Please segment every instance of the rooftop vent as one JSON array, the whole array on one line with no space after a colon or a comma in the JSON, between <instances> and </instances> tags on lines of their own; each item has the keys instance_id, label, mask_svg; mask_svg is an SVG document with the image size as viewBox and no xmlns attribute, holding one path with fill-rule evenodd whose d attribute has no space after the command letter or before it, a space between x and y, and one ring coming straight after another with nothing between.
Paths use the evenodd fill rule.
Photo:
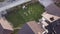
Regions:
<instances>
[{"instance_id":1,"label":"rooftop vent","mask_svg":"<svg viewBox=\"0 0 60 34\"><path fill-rule=\"evenodd\" d=\"M53 21L54 19L54 17L51 17L50 20Z\"/></svg>"}]
</instances>

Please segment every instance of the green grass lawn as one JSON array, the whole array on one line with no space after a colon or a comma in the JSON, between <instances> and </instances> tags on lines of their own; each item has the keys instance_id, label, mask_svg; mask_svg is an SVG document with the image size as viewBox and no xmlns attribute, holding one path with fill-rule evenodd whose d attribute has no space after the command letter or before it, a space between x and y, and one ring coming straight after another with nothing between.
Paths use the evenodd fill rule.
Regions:
<instances>
[{"instance_id":1,"label":"green grass lawn","mask_svg":"<svg viewBox=\"0 0 60 34\"><path fill-rule=\"evenodd\" d=\"M20 26L25 23L25 22L34 20L38 21L39 18L41 18L41 15L43 12L44 11L43 6L38 3L33 3L35 4L31 4L27 6L27 9L23 9L21 8L17 11L13 11L12 13L7 16L7 20L11 22L12 23L14 27Z\"/></svg>"},{"instance_id":2,"label":"green grass lawn","mask_svg":"<svg viewBox=\"0 0 60 34\"><path fill-rule=\"evenodd\" d=\"M30 21L34 20L37 21L41 18L41 15L43 12L44 11L43 6L38 3L33 3L35 4L31 4L27 6L27 9L21 9L23 8L17 9L19 10L15 12L14 10L11 14L10 13L7 17L7 20L11 22L12 23L14 27L20 27L27 22Z\"/></svg>"}]
</instances>

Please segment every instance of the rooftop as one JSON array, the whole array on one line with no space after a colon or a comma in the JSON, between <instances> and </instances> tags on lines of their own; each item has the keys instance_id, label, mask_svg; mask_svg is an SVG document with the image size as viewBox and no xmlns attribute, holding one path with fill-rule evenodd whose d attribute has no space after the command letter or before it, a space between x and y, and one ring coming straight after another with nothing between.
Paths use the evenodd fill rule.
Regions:
<instances>
[{"instance_id":1,"label":"rooftop","mask_svg":"<svg viewBox=\"0 0 60 34\"><path fill-rule=\"evenodd\" d=\"M45 7L46 7L53 3L53 1L51 0L39 0L40 3Z\"/></svg>"},{"instance_id":2,"label":"rooftop","mask_svg":"<svg viewBox=\"0 0 60 34\"><path fill-rule=\"evenodd\" d=\"M45 12L41 15L49 21L52 22L57 20L60 19L60 17L50 14L46 12ZM49 19L52 17L54 17L54 20L52 21Z\"/></svg>"},{"instance_id":3,"label":"rooftop","mask_svg":"<svg viewBox=\"0 0 60 34\"><path fill-rule=\"evenodd\" d=\"M20 5L23 3L31 1L32 0L5 0L4 2L0 2L0 11L3 11L7 9L11 8L15 6Z\"/></svg>"},{"instance_id":4,"label":"rooftop","mask_svg":"<svg viewBox=\"0 0 60 34\"><path fill-rule=\"evenodd\" d=\"M50 4L50 5L45 8L45 9L48 13L56 16L60 16L60 8L54 4Z\"/></svg>"}]
</instances>

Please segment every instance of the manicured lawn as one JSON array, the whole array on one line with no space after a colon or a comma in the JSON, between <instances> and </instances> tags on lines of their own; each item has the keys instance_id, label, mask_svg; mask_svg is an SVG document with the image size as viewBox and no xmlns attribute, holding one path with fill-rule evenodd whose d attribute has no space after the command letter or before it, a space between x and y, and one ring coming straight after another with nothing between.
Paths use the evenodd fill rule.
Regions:
<instances>
[{"instance_id":1,"label":"manicured lawn","mask_svg":"<svg viewBox=\"0 0 60 34\"><path fill-rule=\"evenodd\" d=\"M23 9L21 8L17 10L19 11L13 11L12 13L7 16L7 20L11 22L14 27L20 27L24 24L29 21L36 20L34 21L39 21L37 20L41 18L41 15L43 12L44 11L43 6L38 3L33 3L35 4L31 4L27 6L27 9Z\"/></svg>"},{"instance_id":2,"label":"manicured lawn","mask_svg":"<svg viewBox=\"0 0 60 34\"><path fill-rule=\"evenodd\" d=\"M14 12L14 11L10 14L7 16L7 20L11 22L12 23L14 27L16 27L20 26L25 23L25 22L34 20L38 21L39 18L41 18L41 15L43 12L44 11L43 6L38 3L33 3L35 4L31 4L27 6L27 9L23 9L21 8L17 11Z\"/></svg>"},{"instance_id":3,"label":"manicured lawn","mask_svg":"<svg viewBox=\"0 0 60 34\"><path fill-rule=\"evenodd\" d=\"M22 7L17 10L19 11L15 11L10 14L8 14L7 19L7 20L11 22L14 27L14 28L19 27L20 27L27 22L30 21L34 20L37 21L41 18L41 14L43 13L44 9L43 10L44 7L38 3L33 3L35 4L31 4L27 6L27 9L22 9ZM16 31L18 30L15 30L14 34L15 34L18 33ZM15 32L16 32L16 33L15 33Z\"/></svg>"}]
</instances>

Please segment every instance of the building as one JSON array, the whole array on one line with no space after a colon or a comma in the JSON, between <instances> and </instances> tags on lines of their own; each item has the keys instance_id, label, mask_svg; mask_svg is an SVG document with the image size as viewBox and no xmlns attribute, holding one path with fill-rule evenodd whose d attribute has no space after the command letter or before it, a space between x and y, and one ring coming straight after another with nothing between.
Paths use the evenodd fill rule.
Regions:
<instances>
[{"instance_id":1,"label":"building","mask_svg":"<svg viewBox=\"0 0 60 34\"><path fill-rule=\"evenodd\" d=\"M2 15L7 14L7 10L8 10L19 5L32 1L30 0L4 0L4 2L0 2L0 15L4 14Z\"/></svg>"},{"instance_id":2,"label":"building","mask_svg":"<svg viewBox=\"0 0 60 34\"><path fill-rule=\"evenodd\" d=\"M32 0L5 0L4 2L0 2L0 12L3 11L7 10L14 7L22 4L28 2Z\"/></svg>"},{"instance_id":3,"label":"building","mask_svg":"<svg viewBox=\"0 0 60 34\"><path fill-rule=\"evenodd\" d=\"M45 8L45 9L48 13L53 15L58 16L60 17L60 8L54 4L50 4L50 5Z\"/></svg>"},{"instance_id":4,"label":"building","mask_svg":"<svg viewBox=\"0 0 60 34\"><path fill-rule=\"evenodd\" d=\"M43 24L42 27L44 24L44 29L45 27L48 31L48 33L46 34L60 34L60 8L54 3L59 3L60 1L58 0L53 1L55 0L48 0L49 2L47 4L47 0L40 0L40 3L45 7L45 11L42 15L42 19L41 23ZM50 1L51 1L51 2L50 3Z\"/></svg>"},{"instance_id":5,"label":"building","mask_svg":"<svg viewBox=\"0 0 60 34\"><path fill-rule=\"evenodd\" d=\"M55 33L56 34L60 34L60 17L55 15L53 15L50 13L51 14L47 13L47 11L43 13L42 16L43 16L42 19L41 23L45 26L43 27L48 27L45 29L47 29L49 34Z\"/></svg>"},{"instance_id":6,"label":"building","mask_svg":"<svg viewBox=\"0 0 60 34\"><path fill-rule=\"evenodd\" d=\"M60 0L53 0L54 2L59 3L60 3Z\"/></svg>"},{"instance_id":7,"label":"building","mask_svg":"<svg viewBox=\"0 0 60 34\"><path fill-rule=\"evenodd\" d=\"M6 19L2 18L0 20L0 34L12 34L13 32L14 31L12 26Z\"/></svg>"},{"instance_id":8,"label":"building","mask_svg":"<svg viewBox=\"0 0 60 34\"><path fill-rule=\"evenodd\" d=\"M27 22L22 28L22 29L19 30L18 34L41 34L45 31L44 30L41 25L38 25L37 22L33 21L29 21L31 22Z\"/></svg>"},{"instance_id":9,"label":"building","mask_svg":"<svg viewBox=\"0 0 60 34\"><path fill-rule=\"evenodd\" d=\"M40 4L41 4L45 7L49 6L50 4L55 3L51 0L39 0Z\"/></svg>"},{"instance_id":10,"label":"building","mask_svg":"<svg viewBox=\"0 0 60 34\"><path fill-rule=\"evenodd\" d=\"M46 12L45 11L42 15L44 19L48 20L50 22L56 21L56 20L60 19L60 17L50 14ZM53 20L50 19L53 17Z\"/></svg>"}]
</instances>

